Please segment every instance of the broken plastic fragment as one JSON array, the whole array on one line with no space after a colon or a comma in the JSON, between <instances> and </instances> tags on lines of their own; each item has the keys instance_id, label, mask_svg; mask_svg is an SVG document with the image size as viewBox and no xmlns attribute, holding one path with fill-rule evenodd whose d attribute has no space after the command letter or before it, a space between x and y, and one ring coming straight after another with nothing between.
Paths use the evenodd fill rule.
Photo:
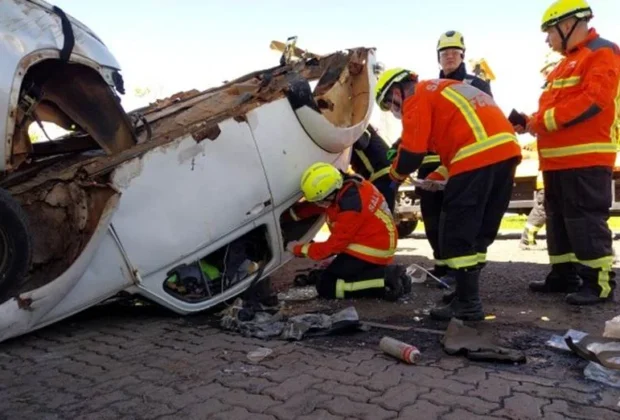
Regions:
<instances>
[{"instance_id":1,"label":"broken plastic fragment","mask_svg":"<svg viewBox=\"0 0 620 420\"><path fill-rule=\"evenodd\" d=\"M602 366L594 362L590 362L584 370L584 376L589 379L595 381L600 382L613 387L620 388L620 371L613 369L609 369Z\"/></svg>"},{"instance_id":2,"label":"broken plastic fragment","mask_svg":"<svg viewBox=\"0 0 620 420\"><path fill-rule=\"evenodd\" d=\"M260 347L255 350L248 353L247 356L248 359L253 362L258 362L262 360L266 357L272 354L273 350L264 347Z\"/></svg>"},{"instance_id":3,"label":"broken plastic fragment","mask_svg":"<svg viewBox=\"0 0 620 420\"><path fill-rule=\"evenodd\" d=\"M565 338L571 337L574 343L579 343L580 340L587 335L587 333L579 330L569 329L564 336L556 335L552 335L546 343L547 346L561 350L570 351L570 348L566 344Z\"/></svg>"},{"instance_id":4,"label":"broken plastic fragment","mask_svg":"<svg viewBox=\"0 0 620 420\"><path fill-rule=\"evenodd\" d=\"M614 338L620 338L620 315L615 317L610 320L605 322L605 326L604 330L603 337Z\"/></svg>"}]
</instances>

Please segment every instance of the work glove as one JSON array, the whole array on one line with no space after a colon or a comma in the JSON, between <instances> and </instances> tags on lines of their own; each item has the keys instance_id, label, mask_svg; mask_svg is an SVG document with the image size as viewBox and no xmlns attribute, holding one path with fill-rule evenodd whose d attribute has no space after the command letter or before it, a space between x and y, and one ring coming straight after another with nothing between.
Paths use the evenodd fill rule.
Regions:
<instances>
[{"instance_id":1,"label":"work glove","mask_svg":"<svg viewBox=\"0 0 620 420\"><path fill-rule=\"evenodd\" d=\"M425 179L419 187L427 191L434 192L441 190L443 190L445 185L440 181Z\"/></svg>"},{"instance_id":2,"label":"work glove","mask_svg":"<svg viewBox=\"0 0 620 420\"><path fill-rule=\"evenodd\" d=\"M286 244L286 250L289 252L294 253L294 250L297 245L301 245L303 243L299 241L291 241Z\"/></svg>"}]
</instances>

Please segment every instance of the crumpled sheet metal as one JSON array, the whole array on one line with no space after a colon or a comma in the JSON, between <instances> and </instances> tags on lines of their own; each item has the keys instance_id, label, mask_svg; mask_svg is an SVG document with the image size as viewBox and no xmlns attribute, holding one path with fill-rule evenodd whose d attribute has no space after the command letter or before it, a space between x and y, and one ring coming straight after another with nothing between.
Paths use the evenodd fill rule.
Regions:
<instances>
[{"instance_id":1,"label":"crumpled sheet metal","mask_svg":"<svg viewBox=\"0 0 620 420\"><path fill-rule=\"evenodd\" d=\"M526 358L523 352L503 347L496 344L490 338L483 335L480 332L473 328L465 326L461 320L453 318L450 322L444 336L441 341L445 352L451 355L462 353L470 360L503 362L514 363L526 363Z\"/></svg>"},{"instance_id":2,"label":"crumpled sheet metal","mask_svg":"<svg viewBox=\"0 0 620 420\"><path fill-rule=\"evenodd\" d=\"M224 315L220 323L220 327L226 330L238 332L245 336L264 339L273 338L298 341L308 336L322 335L336 333L343 330L358 329L362 327L355 307L349 307L330 316L325 314L303 314L287 318L279 312L272 314L265 312L256 312L252 320L244 321L233 315L229 314Z\"/></svg>"}]
</instances>

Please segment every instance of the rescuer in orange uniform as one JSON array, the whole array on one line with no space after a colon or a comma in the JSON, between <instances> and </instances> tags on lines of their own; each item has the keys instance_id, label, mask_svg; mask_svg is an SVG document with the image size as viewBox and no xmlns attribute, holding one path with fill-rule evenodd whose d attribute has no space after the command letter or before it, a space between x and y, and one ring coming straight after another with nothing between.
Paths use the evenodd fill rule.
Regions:
<instances>
[{"instance_id":1,"label":"rescuer in orange uniform","mask_svg":"<svg viewBox=\"0 0 620 420\"><path fill-rule=\"evenodd\" d=\"M346 175L329 163L317 162L309 167L302 176L301 189L307 201L295 207L291 216L298 220L325 212L328 226L331 232L329 238L324 242L299 243L295 241L288 243L286 248L298 257L306 257L319 261L335 255L337 256L320 274L316 286L319 296L326 298L343 298L365 296L382 297L388 300L395 300L411 291L411 282L404 267L399 265L391 265L396 248L398 238L395 224L384 197L372 183L357 175Z\"/></svg>"},{"instance_id":2,"label":"rescuer in orange uniform","mask_svg":"<svg viewBox=\"0 0 620 420\"><path fill-rule=\"evenodd\" d=\"M449 320L454 317L464 320L482 320L484 316L478 290L480 271L478 253L484 251L494 241L511 196L515 170L521 159L521 152L513 128L491 96L466 83L445 79L418 81L417 75L404 69L392 69L384 72L377 81L375 97L382 110L389 110L402 120L403 129L398 153L391 166L390 174L396 185L418 168L427 152L431 151L438 154L449 175L444 191L439 230L440 256L447 266L455 271L456 294L447 307L431 310L431 318Z\"/></svg>"},{"instance_id":3,"label":"rescuer in orange uniform","mask_svg":"<svg viewBox=\"0 0 620 420\"><path fill-rule=\"evenodd\" d=\"M618 145L618 119L620 111L620 51L617 45L600 37L594 28L589 29L587 23L594 15L585 0L560 0L552 4L544 13L541 29L547 33L547 41L551 48L566 56L547 77L546 86L540 98L538 111L527 118L527 128L516 126L517 132L527 131L537 137L539 158L544 180L548 251L552 268L545 280L531 283L530 289L537 292L568 292L566 299L569 304L586 305L612 300L616 283L612 265L613 259L612 236L607 223L611 203L612 173Z\"/></svg>"},{"instance_id":4,"label":"rescuer in orange uniform","mask_svg":"<svg viewBox=\"0 0 620 420\"><path fill-rule=\"evenodd\" d=\"M468 74L464 60L466 49L463 33L451 30L442 34L437 43L437 59L441 68L438 78L462 81L475 87L492 96L490 84L484 80L474 75ZM443 196L443 191L426 191L420 187L415 189L420 198L420 206L427 238L434 252L435 266L432 271L435 276L441 277L443 282L450 285L454 284L454 278L445 265L438 257L439 253L439 243L438 239L439 229L439 221ZM418 177L444 181L447 177L446 167L442 166L439 157L433 153L429 153L424 159L418 170ZM484 265L487 257L480 255L479 264Z\"/></svg>"}]
</instances>

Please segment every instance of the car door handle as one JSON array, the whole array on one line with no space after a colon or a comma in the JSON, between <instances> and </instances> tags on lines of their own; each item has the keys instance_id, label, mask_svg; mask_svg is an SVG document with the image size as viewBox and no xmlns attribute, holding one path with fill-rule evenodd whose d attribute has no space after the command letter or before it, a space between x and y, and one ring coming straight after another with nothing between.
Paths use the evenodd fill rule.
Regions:
<instances>
[{"instance_id":1,"label":"car door handle","mask_svg":"<svg viewBox=\"0 0 620 420\"><path fill-rule=\"evenodd\" d=\"M271 204L271 200L267 200L267 201L260 203L256 205L250 210L246 212L246 216L254 215L258 214Z\"/></svg>"}]
</instances>

